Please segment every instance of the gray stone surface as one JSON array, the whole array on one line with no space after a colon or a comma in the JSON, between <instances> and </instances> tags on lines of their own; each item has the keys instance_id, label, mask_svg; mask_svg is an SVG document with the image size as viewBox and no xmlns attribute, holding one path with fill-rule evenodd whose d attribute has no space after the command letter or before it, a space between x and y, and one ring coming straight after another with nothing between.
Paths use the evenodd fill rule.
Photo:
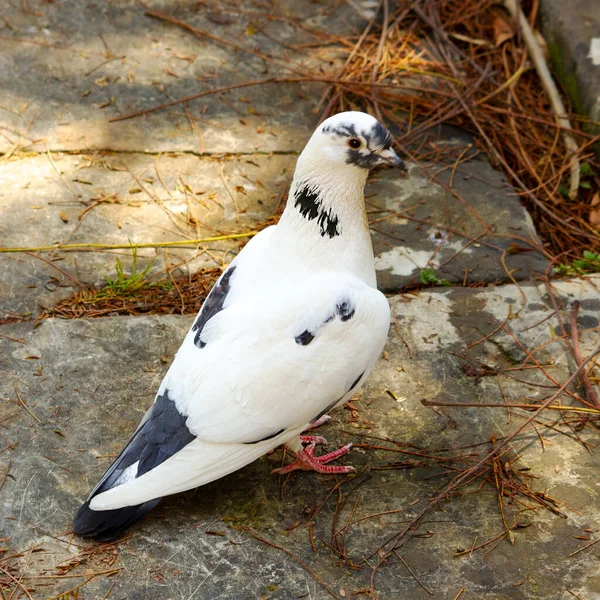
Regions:
<instances>
[{"instance_id":1,"label":"gray stone surface","mask_svg":"<svg viewBox=\"0 0 600 600\"><path fill-rule=\"evenodd\" d=\"M115 2L70 0L58 3L39 3L32 15L17 4L5 3L0 26L0 114L0 152L11 150L23 135L20 145L36 151L97 149L139 152L185 151L217 153L254 150L263 152L300 150L313 129L318 117L311 112L314 97L320 96L323 84L258 85L188 102L189 115L196 121L200 135L189 135L192 126L182 104L140 118L110 124L110 119L216 88L274 77L298 77L330 67L329 61L337 57L325 47L317 47L318 32L340 33L364 26L365 21L349 3L314 4L307 0L281 2L273 18L263 2L237 2L205 3L151 1L144 4L150 9L170 15L222 40L199 38L182 28L144 15L144 6L132 1ZM237 50L225 44L234 44L249 51Z\"/></svg>"},{"instance_id":2,"label":"gray stone surface","mask_svg":"<svg viewBox=\"0 0 600 600\"><path fill-rule=\"evenodd\" d=\"M541 0L540 5L543 32L547 43L555 73L570 97L576 111L597 123L590 128L595 132L599 131L598 124L600 120L600 7L596 0Z\"/></svg>"},{"instance_id":3,"label":"gray stone surface","mask_svg":"<svg viewBox=\"0 0 600 600\"><path fill-rule=\"evenodd\" d=\"M388 346L365 389L353 401L357 413L341 408L321 431L333 443L352 441L357 445L346 460L357 466L359 475L337 479L301 472L284 481L268 473L283 460L280 451L204 488L169 498L130 531L132 535L115 547L105 548L68 536L72 514L139 421L192 318L171 316L70 321L48 320L36 328L24 323L3 327L0 386L4 448L0 460L6 476L0 494L0 512L6 552L25 552L10 563L25 570L25 582L36 598L46 598L86 580L34 579L34 575L56 575L58 565L71 565L70 575L121 569L115 578L99 576L82 587L80 598L102 598L111 588L111 597L157 599L202 598L229 599L331 597L293 557L261 542L240 528L249 527L255 534L294 553L340 598L363 598L371 572L363 561L404 524L465 464L459 459L439 462L436 457L464 455L470 465L490 447L491 433L499 439L515 430L530 413L512 408L509 423L505 409L424 407L421 400L503 404L499 383L509 403L544 399L554 388L538 369L516 370L526 356L502 328L483 343L472 345L504 322L527 350L539 348L535 356L556 381L563 382L572 370L570 351L554 335L558 328L546 286L527 284L483 289L434 290L392 299L393 322ZM454 598L464 587L463 598L567 600L574 593L586 599L600 595L599 545L569 556L595 537L599 519L598 452L588 452L575 436L594 445L597 435L591 427L578 432L564 427L560 415L548 412L537 426L514 441L505 468L530 482L531 489L555 499L562 517L545 510L527 511L528 498L504 505L508 524L520 523L513 540L454 556L503 533L496 492L480 480L426 515L415 536L398 551L432 595L427 594L395 556L382 566L375 579L379 598ZM567 322L574 299L582 301L579 323L584 357L599 342L598 323L600 312L596 280L555 282L553 292ZM326 546L350 521L346 533L335 537L358 570ZM312 525L316 551L310 546L309 521ZM476 372L480 360L492 370ZM390 448L383 452L360 444ZM386 511L399 512L362 519Z\"/></svg>"},{"instance_id":4,"label":"gray stone surface","mask_svg":"<svg viewBox=\"0 0 600 600\"><path fill-rule=\"evenodd\" d=\"M257 229L273 216L284 197L296 157L316 124L315 106L321 94L321 84L283 83L245 88L188 102L186 107L181 104L127 121L110 123L109 118L216 87L284 75L304 69L338 73L340 52L332 45L319 45L321 32L349 34L361 30L375 5L368 2L316 4L307 1L279 3L276 11L266 12L262 3L222 3L218 9L203 4L151 2L147 5L217 37L201 40L185 29L147 16L138 2L60 2L36 7L9 5L0 24L0 76L7 85L0 86L0 166L0 247L35 247L59 242L121 244L197 239ZM518 281L545 269L546 263L539 251L508 253L502 266L503 249L531 249L527 240L537 241L527 215L500 175L479 159L453 167L451 161L462 155L466 140L452 132L439 135L453 152L446 154L447 163L411 168L411 180L396 180L391 170L379 171L367 188L381 290L392 292L419 282L420 267L439 267L438 277L453 282L507 281L507 271ZM55 252L38 257L28 254L0 254L0 321L27 318L69 296L80 284L98 283L114 275L117 257L131 271L131 251L121 250L111 252ZM233 240L168 250L169 265L181 265L174 275L185 274L207 265L226 264L244 242ZM137 263L160 271L166 268L165 250L139 250ZM255 55L225 44L241 46Z\"/></svg>"},{"instance_id":5,"label":"gray stone surface","mask_svg":"<svg viewBox=\"0 0 600 600\"><path fill-rule=\"evenodd\" d=\"M175 241L257 230L282 207L297 155L238 154L221 159L183 154L149 156L145 154L96 152L85 154L53 153L14 158L0 165L0 232L3 247L39 247L59 242L117 244ZM535 247L541 247L528 215L502 176L482 160L472 160L454 169L451 164L410 165L410 178L400 178L392 168L381 169L371 179L366 190L377 263L379 288L389 293L419 283L420 268L433 267L439 278L453 282L507 281L507 269L516 280L528 279L534 272L544 272L548 262ZM54 305L78 288L65 272L82 284L99 283L114 275L116 257L131 271L131 250L107 252L56 252L41 257L52 260L52 265L31 254L0 254L4 276L0 283L0 308L8 315L38 314L41 308ZM185 262L174 274L192 272L202 266L228 263L246 240L232 240L168 249L169 265ZM153 265L154 270L165 270L165 250L148 248L138 251L138 266Z\"/></svg>"},{"instance_id":6,"label":"gray stone surface","mask_svg":"<svg viewBox=\"0 0 600 600\"><path fill-rule=\"evenodd\" d=\"M410 179L395 178L393 172L380 172L377 181L366 187L371 220L379 288L392 293L409 285L420 285L420 271L424 268L433 268L438 278L454 283L494 282L529 279L536 273L545 273L548 262L529 216L505 178L486 161L474 159L456 166L451 163L410 165Z\"/></svg>"},{"instance_id":7,"label":"gray stone surface","mask_svg":"<svg viewBox=\"0 0 600 600\"><path fill-rule=\"evenodd\" d=\"M5 183L0 190L0 225L1 245L9 247L33 247L64 243L134 244L204 238L253 230L274 213L289 180L295 156L253 154L217 159L186 154L154 156L124 153L96 153L71 155L57 153L52 156L45 154L13 159L0 165L0 179ZM129 249L107 252L70 252L42 254L42 258L53 261L55 267L30 254L0 254L4 276L0 282L0 303L4 312L37 314L42 306L54 305L59 300L72 294L77 287L59 268L83 284L104 282L106 276L114 277L116 259L121 260L130 273L132 266L132 254ZM175 276L195 270L205 265L214 266L229 262L243 240L190 244L188 249L175 247L168 250L169 265L177 265L187 260L174 272ZM165 251L151 248L138 250L138 269L152 263L154 271L165 269Z\"/></svg>"}]
</instances>

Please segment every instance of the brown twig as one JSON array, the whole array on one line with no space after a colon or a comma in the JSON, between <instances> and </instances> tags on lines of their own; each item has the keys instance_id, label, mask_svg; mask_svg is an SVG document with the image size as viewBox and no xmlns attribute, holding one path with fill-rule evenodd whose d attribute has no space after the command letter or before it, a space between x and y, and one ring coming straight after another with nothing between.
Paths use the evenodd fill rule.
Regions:
<instances>
[{"instance_id":1,"label":"brown twig","mask_svg":"<svg viewBox=\"0 0 600 600\"><path fill-rule=\"evenodd\" d=\"M426 587L420 580L402 556L395 550L393 552L406 568L423 590L430 595L433 595L433 592Z\"/></svg>"},{"instance_id":2,"label":"brown twig","mask_svg":"<svg viewBox=\"0 0 600 600\"><path fill-rule=\"evenodd\" d=\"M48 260L43 257L38 255L30 252L24 252L27 254L44 262L50 266L56 269L65 276L73 282L77 287L82 288L85 286L73 276L56 265L51 261Z\"/></svg>"},{"instance_id":3,"label":"brown twig","mask_svg":"<svg viewBox=\"0 0 600 600\"><path fill-rule=\"evenodd\" d=\"M390 542L383 545L388 545L388 550L380 549L380 559L373 569L371 576L371 594L375 594L375 575L378 569L387 559L400 540L410 532L416 531L423 517L427 511L449 495L449 493L470 480L480 468L491 460L509 445L511 441L524 431L546 408L552 404L578 376L585 367L600 351L600 344L593 351L557 391L551 396L520 426L508 436L490 452L473 466L464 472L458 475L446 486L444 490L428 501L424 507L420 510L410 523L394 536Z\"/></svg>"},{"instance_id":4,"label":"brown twig","mask_svg":"<svg viewBox=\"0 0 600 600\"><path fill-rule=\"evenodd\" d=\"M15 590L18 588L22 588L25 593L30 600L34 600L33 599L31 595L27 589L21 582L21 581L17 579L7 571L1 566L0 565L0 570L6 574L11 580L15 582L16 585ZM9 598L9 600L11 599L14 594L14 590L13 592Z\"/></svg>"},{"instance_id":5,"label":"brown twig","mask_svg":"<svg viewBox=\"0 0 600 600\"><path fill-rule=\"evenodd\" d=\"M579 341L577 321L577 316L580 305L579 301L575 301L572 306L571 319L571 341L573 350L573 354L577 365L581 365L582 359ZM586 370L583 370L581 374L581 378L584 384L588 400L593 403L593 405L600 409L600 402L587 374Z\"/></svg>"},{"instance_id":6,"label":"brown twig","mask_svg":"<svg viewBox=\"0 0 600 600\"><path fill-rule=\"evenodd\" d=\"M571 161L570 168L571 173L569 196L573 201L577 196L579 191L580 177L580 165L578 157L578 145L575 140L566 130L571 128L564 104L550 72L542 50L524 14L516 0L504 0L504 4L515 20L520 29L544 87L555 112L558 123L563 129L563 138Z\"/></svg>"},{"instance_id":7,"label":"brown twig","mask_svg":"<svg viewBox=\"0 0 600 600\"><path fill-rule=\"evenodd\" d=\"M456 402L445 402L429 400L421 400L422 404L428 406L443 406L466 407L477 407L500 408L504 409L509 408L520 408L528 410L538 409L540 405L523 403L505 403L501 404L493 403L478 403ZM593 414L600 415L600 409L595 409L591 408L557 405L550 405L545 407L546 410L555 410L565 412L571 412Z\"/></svg>"},{"instance_id":8,"label":"brown twig","mask_svg":"<svg viewBox=\"0 0 600 600\"><path fill-rule=\"evenodd\" d=\"M248 527L243 526L239 528L266 545L282 551L290 556L304 568L333 598L338 599L338 597L328 585L299 557L289 550L265 539Z\"/></svg>"},{"instance_id":9,"label":"brown twig","mask_svg":"<svg viewBox=\"0 0 600 600\"><path fill-rule=\"evenodd\" d=\"M41 424L41 420L35 415L23 400L21 397L17 387L16 382L14 384L14 388L17 400L21 405L34 420L39 424Z\"/></svg>"},{"instance_id":10,"label":"brown twig","mask_svg":"<svg viewBox=\"0 0 600 600\"><path fill-rule=\"evenodd\" d=\"M594 545L600 541L600 538L589 543L575 551L567 555L567 557L571 557L585 550Z\"/></svg>"}]
</instances>

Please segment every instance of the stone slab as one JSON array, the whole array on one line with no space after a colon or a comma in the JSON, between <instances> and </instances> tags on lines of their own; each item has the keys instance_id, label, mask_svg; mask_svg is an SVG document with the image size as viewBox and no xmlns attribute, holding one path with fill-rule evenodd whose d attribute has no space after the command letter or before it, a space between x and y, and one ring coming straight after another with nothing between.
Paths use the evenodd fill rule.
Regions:
<instances>
[{"instance_id":1,"label":"stone slab","mask_svg":"<svg viewBox=\"0 0 600 600\"><path fill-rule=\"evenodd\" d=\"M38 598L47 598L83 582L76 579L36 579L32 576L57 574L57 564L72 575L121 569L115 577L98 576L80 589L81 598L157 599L364 598L371 572L364 562L392 535L399 531L464 465L460 460L440 462L435 457L464 455L471 464L489 448L492 432L499 439L515 430L530 413L512 408L509 423L505 409L424 407L421 400L503 404L501 389L510 403L546 398L555 388L537 368L516 372L526 355L500 325L504 322L523 347L531 350L555 380L563 383L574 366L568 350L555 335L559 331L546 286L529 283L479 289L440 289L392 298L393 321L388 345L365 389L353 401L356 411L338 409L322 432L334 444L352 441L356 446L346 460L358 467L358 476L334 478L306 473L294 474L287 482L268 473L283 460L280 451L206 487L166 499L150 516L132 528L129 537L118 545L103 548L68 535L74 511L126 440L145 410L192 318L172 316L69 321L49 320L35 328L26 322L1 328L0 385L2 435L0 507L4 548L25 554L8 562L17 577L27 561L24 582ZM576 536L595 537L599 522L598 453L594 445L587 451L575 437L596 445L598 431L587 427L580 431L562 428L560 415L548 412L537 427L515 440L507 467L517 477L528 473L532 490L555 498L563 517L542 510L529 511L520 503L504 503L507 523L520 523L513 540L469 552L474 547L503 533L496 492L488 485L468 487L426 515L416 534L398 552L432 595L425 592L396 556L383 565L374 578L379 598L445 599L454 598L507 600L567 600L574 593L585 599L600 596L599 545L572 554L590 542ZM573 300L581 300L579 323L583 356L600 342L598 279L553 282L553 292L567 324ZM294 557L255 538L241 527L291 552L332 590L330 595ZM352 564L331 550L332 541L340 544Z\"/></svg>"},{"instance_id":2,"label":"stone slab","mask_svg":"<svg viewBox=\"0 0 600 600\"><path fill-rule=\"evenodd\" d=\"M596 0L540 0L540 12L543 33L547 43L555 73L571 100L576 111L595 122L591 129L594 133L599 131L598 122L600 122L600 9Z\"/></svg>"},{"instance_id":3,"label":"stone slab","mask_svg":"<svg viewBox=\"0 0 600 600\"><path fill-rule=\"evenodd\" d=\"M320 32L346 36L362 29L376 6L369 2L319 4L286 0L268 13L259 1L241 7L235 2L221 4L218 9L201 4L149 2L148 9L162 12L215 36L201 40L185 29L147 16L139 2L80 2L68 0L34 7L10 4L0 24L0 77L8 84L0 87L0 152L7 152L0 165L0 245L33 247L62 241L111 243L171 241L253 229L272 217L281 200L295 157L316 125L315 108L322 88L306 83L255 86L194 101L139 118L110 124L109 118L219 86L290 74L290 69L335 69L340 53L323 42ZM438 269L440 279L467 283L525 279L547 267L543 255L532 250L527 240L538 243L528 216L502 177L481 160L461 164L456 170L448 164L412 166L410 181L395 181L390 171L381 171L368 187L380 288L388 292L419 284L419 270L426 265ZM0 308L12 318L35 314L72 294L75 279L83 284L100 282L114 273L117 256L131 272L131 252L109 253L83 252L42 255L53 264L28 254L1 255ZM169 249L170 265L186 261L177 275L210 264L228 262L242 242L215 243L190 250ZM157 270L166 268L165 251L140 251L137 258ZM435 132L461 156L468 139L458 131ZM445 191L436 181L453 189Z\"/></svg>"},{"instance_id":4,"label":"stone slab","mask_svg":"<svg viewBox=\"0 0 600 600\"><path fill-rule=\"evenodd\" d=\"M161 155L96 153L73 155L56 153L15 158L0 165L0 245L7 247L34 247L64 243L137 244L208 238L220 235L254 230L274 214L289 181L295 156L256 154L218 159L189 155ZM38 314L42 306L49 306L72 294L78 287L65 273L83 284L102 283L106 277L114 278L116 258L120 260L129 273L132 269L132 252L128 249L108 252L45 252L38 258L30 254L0 254L3 276L0 282L1 310L19 314L27 313ZM194 271L203 266L218 266L230 261L245 240L190 244L189 248L168 248L169 265L182 265L174 270L175 276ZM138 271L151 263L153 271L165 269L165 249L140 249L137 255Z\"/></svg>"},{"instance_id":5,"label":"stone slab","mask_svg":"<svg viewBox=\"0 0 600 600\"><path fill-rule=\"evenodd\" d=\"M14 157L0 165L0 245L6 247L35 247L52 245L58 242L116 244L182 241L255 230L271 222L286 201L286 190L295 166L296 154L242 154L219 158L180 154L151 155L123 153L93 152L86 154L53 153ZM481 160L461 164L456 171L446 164L411 165L409 179L399 178L393 169L385 168L373 175L366 189L380 289L390 293L419 284L420 268L434 267L439 278L455 283L490 282L508 280L507 269L517 281L544 271L548 263L540 252L531 249L539 244L528 214L501 175ZM0 282L0 308L5 313L34 315L72 294L78 283L103 283L106 277L114 277L116 258L132 271L132 254L129 249L107 252L65 252L41 253L41 258L28 254L0 254L0 264L4 275ZM246 240L232 240L168 249L169 265L181 264L175 275L190 273L201 267L227 264ZM136 254L140 270L150 263L154 271L165 269L165 249L142 249ZM514 246L524 251L510 253Z\"/></svg>"},{"instance_id":6,"label":"stone slab","mask_svg":"<svg viewBox=\"0 0 600 600\"><path fill-rule=\"evenodd\" d=\"M379 288L390 292L420 284L420 271L425 268L433 268L438 278L453 284L508 281L512 278L517 281L529 279L537 273L544 273L548 266L548 261L529 215L505 177L485 160L474 159L460 164L444 163L410 165L408 179L403 179L391 172L381 172L376 181L366 188L367 203L370 212Z\"/></svg>"},{"instance_id":7,"label":"stone slab","mask_svg":"<svg viewBox=\"0 0 600 600\"><path fill-rule=\"evenodd\" d=\"M108 119L142 110L216 88L277 77L301 77L308 72L324 72L340 55L326 45L319 47L319 32L348 35L366 24L361 2L328 4L285 0L272 9L259 2L221 2L218 7L210 3L148 1L144 5L131 1L113 2L68 0L58 3L35 2L36 7L26 12L20 4L6 3L0 28L0 153L23 147L36 151L55 150L78 151L93 149L134 152L190 151L199 153L262 152L301 150L318 119L311 110L324 87L306 82L257 85L199 99L181 104L131 120L113 123ZM200 39L185 29L145 15L145 6L190 24L214 37Z\"/></svg>"}]
</instances>

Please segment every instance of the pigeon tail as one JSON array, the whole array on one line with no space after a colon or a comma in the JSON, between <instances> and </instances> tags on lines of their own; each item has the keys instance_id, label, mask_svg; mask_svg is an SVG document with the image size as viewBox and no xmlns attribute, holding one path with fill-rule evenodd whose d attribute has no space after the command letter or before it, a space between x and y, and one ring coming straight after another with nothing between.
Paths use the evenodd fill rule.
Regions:
<instances>
[{"instance_id":1,"label":"pigeon tail","mask_svg":"<svg viewBox=\"0 0 600 600\"><path fill-rule=\"evenodd\" d=\"M125 507L117 509L101 511L95 511L90 508L91 497L79 509L75 517L73 525L73 531L78 535L85 537L92 537L100 541L111 541L120 537L129 526L146 514L151 510L160 502L161 498L155 499L138 505Z\"/></svg>"},{"instance_id":2,"label":"pigeon tail","mask_svg":"<svg viewBox=\"0 0 600 600\"><path fill-rule=\"evenodd\" d=\"M161 497L151 499L140 504L107 510L94 510L89 507L93 498L128 481L136 479L164 462L196 438L186 426L186 417L180 413L169 396L169 392L166 388L162 394L158 395L153 407L119 456L106 472L88 499L80 508L74 519L73 529L75 533L84 537L94 537L102 541L112 540L118 537L132 524L155 507L160 502Z\"/></svg>"}]
</instances>

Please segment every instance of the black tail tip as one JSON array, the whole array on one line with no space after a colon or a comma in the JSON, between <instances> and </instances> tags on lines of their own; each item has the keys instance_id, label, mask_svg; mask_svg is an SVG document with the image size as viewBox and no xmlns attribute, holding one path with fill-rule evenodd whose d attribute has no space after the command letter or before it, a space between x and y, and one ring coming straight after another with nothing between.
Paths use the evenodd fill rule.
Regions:
<instances>
[{"instance_id":1,"label":"black tail tip","mask_svg":"<svg viewBox=\"0 0 600 600\"><path fill-rule=\"evenodd\" d=\"M160 498L138 505L103 511L95 511L90 508L90 500L86 501L79 509L74 519L73 526L74 533L82 537L88 537L96 539L98 541L113 541L121 537L125 532L129 526L146 514L151 510L160 502Z\"/></svg>"}]
</instances>

